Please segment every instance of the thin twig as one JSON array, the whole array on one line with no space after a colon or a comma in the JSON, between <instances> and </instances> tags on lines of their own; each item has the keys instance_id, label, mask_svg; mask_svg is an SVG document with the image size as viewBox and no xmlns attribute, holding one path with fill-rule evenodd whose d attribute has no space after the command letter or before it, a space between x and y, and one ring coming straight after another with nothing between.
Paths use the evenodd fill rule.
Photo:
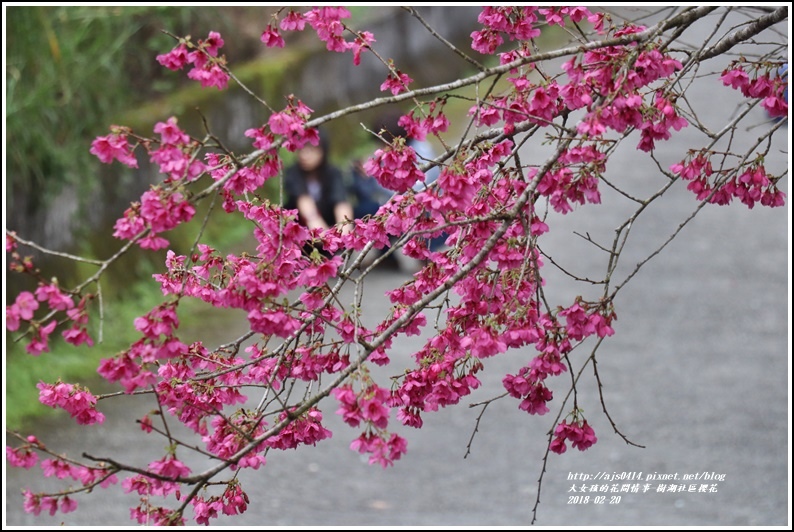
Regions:
<instances>
[{"instance_id":1,"label":"thin twig","mask_svg":"<svg viewBox=\"0 0 794 532\"><path fill-rule=\"evenodd\" d=\"M430 34L459 56L479 70L484 70L484 66L480 63L466 54L461 50L436 32L421 16L412 6L402 6L402 8L408 12L422 24L427 29Z\"/></svg>"}]
</instances>

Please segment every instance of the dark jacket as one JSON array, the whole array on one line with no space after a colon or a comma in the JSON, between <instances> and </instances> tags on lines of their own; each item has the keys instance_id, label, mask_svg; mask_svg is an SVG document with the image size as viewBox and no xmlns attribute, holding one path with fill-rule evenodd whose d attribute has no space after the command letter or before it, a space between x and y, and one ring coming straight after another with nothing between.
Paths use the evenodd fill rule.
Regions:
<instances>
[{"instance_id":1,"label":"dark jacket","mask_svg":"<svg viewBox=\"0 0 794 532\"><path fill-rule=\"evenodd\" d=\"M325 161L317 172L318 180L310 180L297 164L292 165L286 170L284 186L286 197L285 207L289 209L296 209L298 197L305 194L311 195L314 199L321 215L328 226L333 226L336 222L334 212L334 208L340 203L348 201L348 197L343 174L339 169ZM319 185L312 188L312 183ZM300 221L305 224L304 220Z\"/></svg>"}]
</instances>

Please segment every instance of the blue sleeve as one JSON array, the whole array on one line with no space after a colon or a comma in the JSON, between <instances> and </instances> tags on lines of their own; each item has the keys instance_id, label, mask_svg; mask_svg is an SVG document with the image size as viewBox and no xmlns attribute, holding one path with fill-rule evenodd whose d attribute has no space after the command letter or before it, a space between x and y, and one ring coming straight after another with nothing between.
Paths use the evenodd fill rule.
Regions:
<instances>
[{"instance_id":1,"label":"blue sleeve","mask_svg":"<svg viewBox=\"0 0 794 532\"><path fill-rule=\"evenodd\" d=\"M412 140L409 145L417 153L417 163L419 166L423 166L437 157L435 151L430 143L426 141L422 141ZM428 185L437 180L440 174L440 166L435 166L427 171L425 174L425 185ZM424 189L424 185L418 182L414 187L414 191L420 191Z\"/></svg>"}]
</instances>

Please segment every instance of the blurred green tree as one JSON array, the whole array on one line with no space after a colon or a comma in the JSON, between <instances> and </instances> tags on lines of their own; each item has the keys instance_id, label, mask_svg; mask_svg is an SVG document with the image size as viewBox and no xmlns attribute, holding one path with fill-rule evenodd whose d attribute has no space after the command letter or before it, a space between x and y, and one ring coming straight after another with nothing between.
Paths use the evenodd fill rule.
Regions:
<instances>
[{"instance_id":1,"label":"blurred green tree","mask_svg":"<svg viewBox=\"0 0 794 532\"><path fill-rule=\"evenodd\" d=\"M173 45L173 39L160 30L180 32L230 28L239 11L204 8L153 6L7 6L6 11L6 145L7 227L14 229L35 227L37 214L51 207L67 185L73 185L79 203L86 200L97 185L100 173L100 164L89 152L90 141L128 110L170 92L185 80L162 69L155 61L156 53ZM242 38L238 47L252 45ZM87 206L78 204L78 212Z\"/></svg>"}]
</instances>

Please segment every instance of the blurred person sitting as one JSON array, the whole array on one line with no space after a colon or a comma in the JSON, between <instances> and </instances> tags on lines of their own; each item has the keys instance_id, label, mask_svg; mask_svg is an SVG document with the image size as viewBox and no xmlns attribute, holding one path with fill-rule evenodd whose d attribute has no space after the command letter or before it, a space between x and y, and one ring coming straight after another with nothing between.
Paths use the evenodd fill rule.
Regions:
<instances>
[{"instance_id":1,"label":"blurred person sitting","mask_svg":"<svg viewBox=\"0 0 794 532\"><path fill-rule=\"evenodd\" d=\"M298 150L296 162L286 169L284 184L286 196L285 209L297 209L300 223L311 229L327 229L334 225L354 220L353 209L348 197L348 193L342 171L331 163L328 158L329 144L327 136L321 131L319 144L316 146L308 144Z\"/></svg>"}]
</instances>

